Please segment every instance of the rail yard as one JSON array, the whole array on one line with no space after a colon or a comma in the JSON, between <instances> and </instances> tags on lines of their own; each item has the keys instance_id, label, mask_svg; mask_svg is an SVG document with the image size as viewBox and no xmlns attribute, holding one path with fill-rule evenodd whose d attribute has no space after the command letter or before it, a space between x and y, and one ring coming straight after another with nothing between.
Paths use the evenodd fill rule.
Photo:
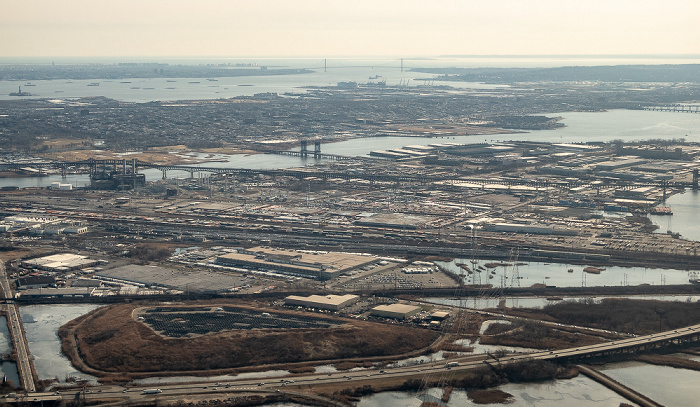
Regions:
<instances>
[{"instance_id":1,"label":"rail yard","mask_svg":"<svg viewBox=\"0 0 700 407\"><path fill-rule=\"evenodd\" d=\"M548 380L583 373L640 405L659 405L590 366L601 361L627 360L649 352L669 363L698 369L697 363L662 354L679 351L698 354L699 240L675 231L671 223L693 222L668 202L675 197L695 195L700 187L700 144L681 138L602 142L526 141L519 132L562 128L559 118L547 112L620 108L692 115L698 108L665 105L694 95L696 84L644 86L623 82L612 85L544 83L461 91L446 85L412 88L340 84L282 96L269 92L231 99L131 104L104 98L0 102L0 140L11 146L0 154L0 256L3 260L2 287L12 349L2 360L16 363L19 383L3 383L4 402L60 405L218 403L241 405L287 402L326 406L349 406L366 393L399 389L426 394L428 387L440 387L446 404L452 388L489 388L508 380ZM34 322L22 307L90 304L91 308L56 328L62 357L88 379L43 377L23 325ZM334 150L335 142L378 139L403 136L405 145L347 149L347 155ZM15 137L30 131L48 136ZM607 100L596 95L614 89ZM648 99L637 103L639 91Z\"/></svg>"}]
</instances>

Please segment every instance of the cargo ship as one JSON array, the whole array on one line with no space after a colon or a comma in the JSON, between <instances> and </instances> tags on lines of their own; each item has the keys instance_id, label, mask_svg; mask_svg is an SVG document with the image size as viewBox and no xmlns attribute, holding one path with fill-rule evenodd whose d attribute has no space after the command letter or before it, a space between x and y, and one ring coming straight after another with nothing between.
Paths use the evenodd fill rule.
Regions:
<instances>
[{"instance_id":1,"label":"cargo ship","mask_svg":"<svg viewBox=\"0 0 700 407\"><path fill-rule=\"evenodd\" d=\"M653 215L673 215L673 213L670 207L664 207L658 206L660 207L655 207L651 208L649 213Z\"/></svg>"}]
</instances>

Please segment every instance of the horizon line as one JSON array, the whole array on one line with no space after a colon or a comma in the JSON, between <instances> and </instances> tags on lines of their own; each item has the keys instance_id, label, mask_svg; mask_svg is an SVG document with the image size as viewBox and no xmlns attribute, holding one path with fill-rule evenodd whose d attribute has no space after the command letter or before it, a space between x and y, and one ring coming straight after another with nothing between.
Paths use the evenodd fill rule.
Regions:
<instances>
[{"instance_id":1,"label":"horizon line","mask_svg":"<svg viewBox=\"0 0 700 407\"><path fill-rule=\"evenodd\" d=\"M331 55L327 56L319 55L10 55L0 56L0 60L7 58L119 58L185 58L189 59L200 58L212 58L216 59L227 58L277 58L281 59L302 58L302 59L311 58L329 59L334 58L365 58L382 59L386 58L411 59L454 58L522 58L531 57L544 58L553 57L584 58L588 57L603 58L637 58L641 57L650 58L700 58L700 53L690 53L686 54L455 54L425 55L410 55L406 56L394 55Z\"/></svg>"}]
</instances>

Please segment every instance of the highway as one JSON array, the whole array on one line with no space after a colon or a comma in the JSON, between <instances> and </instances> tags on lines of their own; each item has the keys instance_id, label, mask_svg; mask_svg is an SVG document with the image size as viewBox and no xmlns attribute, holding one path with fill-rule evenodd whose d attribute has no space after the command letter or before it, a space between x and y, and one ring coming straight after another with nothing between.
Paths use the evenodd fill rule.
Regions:
<instances>
[{"instance_id":1,"label":"highway","mask_svg":"<svg viewBox=\"0 0 700 407\"><path fill-rule=\"evenodd\" d=\"M17 365L18 371L22 385L27 392L33 392L36 390L31 366L30 356L23 328L16 305L12 299L6 300L3 305L8 321L8 326L17 357ZM2 288L4 299L12 298L12 293L7 275L5 269L4 263L0 261L0 287Z\"/></svg>"},{"instance_id":2,"label":"highway","mask_svg":"<svg viewBox=\"0 0 700 407\"><path fill-rule=\"evenodd\" d=\"M196 383L178 383L154 385L148 386L152 388L158 386L160 393L147 394L142 391L147 387L100 386L88 387L85 393L80 394L87 399L127 399L134 401L190 395L208 395L214 397L222 397L229 393L268 393L298 391L318 385L348 383L349 386L356 387L386 379L396 379L421 378L431 375L442 375L471 370L489 365L494 365L532 360L548 360L575 359L609 353L622 352L629 349L663 345L684 339L700 341L700 324L669 331L612 341L593 345L557 350L549 350L518 354L509 354L499 359L491 355L471 355L448 359L451 365L447 367L447 361L441 361L405 366L367 369L356 371L298 375L279 377L250 378L217 382L211 381ZM64 396L53 392L30 392L19 396L14 400L52 400ZM65 390L65 394L72 399L76 395L76 390Z\"/></svg>"}]
</instances>

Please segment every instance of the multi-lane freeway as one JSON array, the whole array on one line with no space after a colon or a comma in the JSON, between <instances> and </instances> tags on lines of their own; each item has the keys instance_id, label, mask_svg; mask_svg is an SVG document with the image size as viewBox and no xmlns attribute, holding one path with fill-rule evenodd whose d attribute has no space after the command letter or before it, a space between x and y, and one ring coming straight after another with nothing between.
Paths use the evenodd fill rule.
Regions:
<instances>
[{"instance_id":1,"label":"multi-lane freeway","mask_svg":"<svg viewBox=\"0 0 700 407\"><path fill-rule=\"evenodd\" d=\"M404 366L377 368L348 372L319 373L281 377L277 376L251 379L229 380L218 382L211 381L196 383L177 383L160 385L158 392L144 392L144 387L96 386L87 388L80 396L89 399L126 399L137 401L152 398L165 398L186 395L198 395L220 397L229 393L264 393L287 392L320 385L347 383L354 387L373 383L387 379L399 379L420 378L431 375L441 375L470 370L485 366L534 360L582 359L593 356L650 348L688 341L700 341L700 324L673 330L654 334L623 339L592 345L566 349L540 351L528 353L512 354L499 358L492 355L473 355L457 357L449 360ZM30 392L9 400L48 400L65 397L60 392ZM68 397L74 398L77 390L67 391Z\"/></svg>"},{"instance_id":2,"label":"multi-lane freeway","mask_svg":"<svg viewBox=\"0 0 700 407\"><path fill-rule=\"evenodd\" d=\"M35 391L35 386L27 344L22 325L16 305L13 300L7 300L8 298L12 298L11 290L3 262L0 262L0 286L3 292L3 296L6 300L3 304L3 308L7 316L9 330L16 353L18 371L22 385L26 391L31 392Z\"/></svg>"}]
</instances>

